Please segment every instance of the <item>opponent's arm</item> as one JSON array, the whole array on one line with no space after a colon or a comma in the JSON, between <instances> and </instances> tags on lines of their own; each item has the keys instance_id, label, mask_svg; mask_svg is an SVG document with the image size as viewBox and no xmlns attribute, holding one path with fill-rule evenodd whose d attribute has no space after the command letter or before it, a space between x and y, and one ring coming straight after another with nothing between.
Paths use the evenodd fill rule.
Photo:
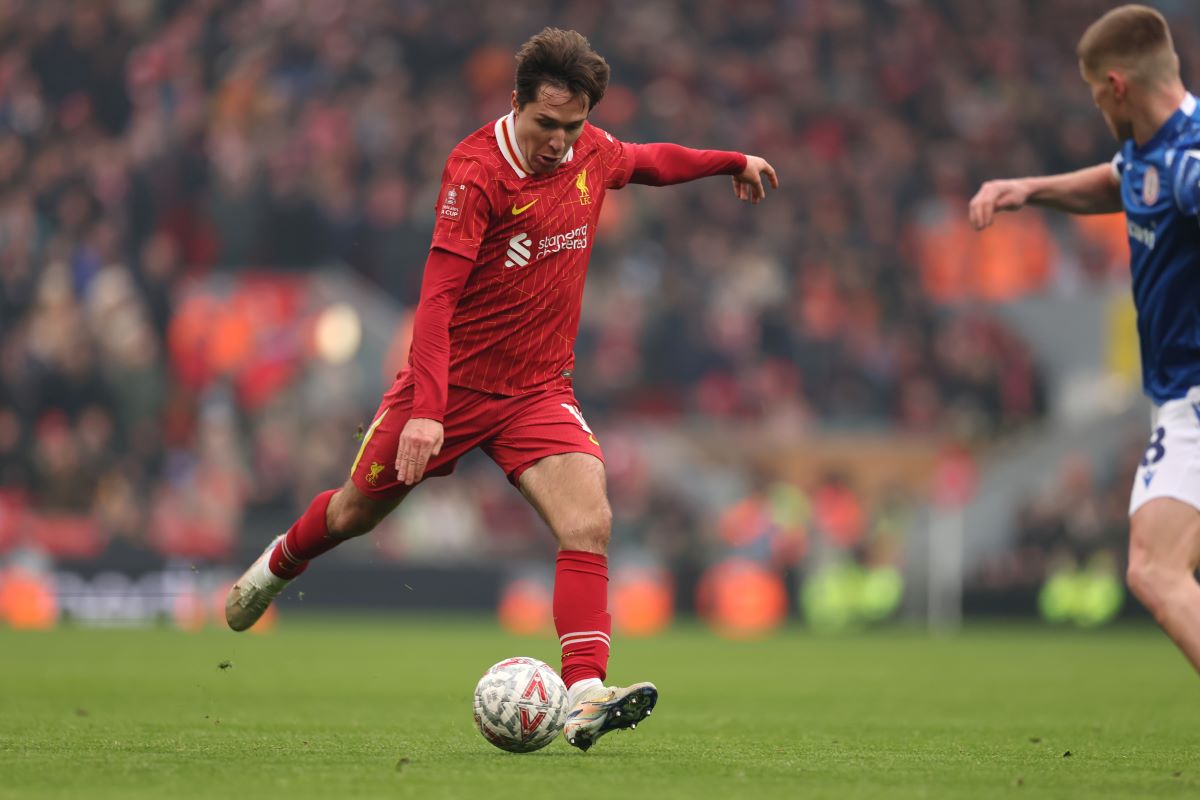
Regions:
<instances>
[{"instance_id":1,"label":"opponent's arm","mask_svg":"<svg viewBox=\"0 0 1200 800\"><path fill-rule=\"evenodd\" d=\"M628 144L624 145L633 151L633 166L630 182L656 186L672 185L711 176L725 174L732 176L735 194L739 199L756 203L765 197L762 175L766 176L773 188L778 188L778 180L774 168L762 158L729 151L697 150L670 143Z\"/></svg>"},{"instance_id":2,"label":"opponent's arm","mask_svg":"<svg viewBox=\"0 0 1200 800\"><path fill-rule=\"evenodd\" d=\"M412 415L400 435L396 461L397 478L406 485L413 485L421 480L430 457L439 453L443 442L443 420L447 399L450 351L449 324L473 265L473 260L435 247L430 250L425 267L420 298L414 317L410 364L414 377L414 402Z\"/></svg>"},{"instance_id":3,"label":"opponent's arm","mask_svg":"<svg viewBox=\"0 0 1200 800\"><path fill-rule=\"evenodd\" d=\"M998 211L1014 211L1031 204L1077 214L1093 214L1114 213L1122 210L1120 184L1110 162L1072 172L1055 175L989 181L983 184L969 204L969 218L975 230L981 230L991 225Z\"/></svg>"}]
</instances>

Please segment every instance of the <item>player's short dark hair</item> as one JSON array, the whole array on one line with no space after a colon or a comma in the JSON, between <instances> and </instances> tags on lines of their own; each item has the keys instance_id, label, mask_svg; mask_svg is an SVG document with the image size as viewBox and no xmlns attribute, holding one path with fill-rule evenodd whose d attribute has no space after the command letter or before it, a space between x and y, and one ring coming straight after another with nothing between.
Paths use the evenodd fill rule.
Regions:
<instances>
[{"instance_id":1,"label":"player's short dark hair","mask_svg":"<svg viewBox=\"0 0 1200 800\"><path fill-rule=\"evenodd\" d=\"M1129 70L1132 77L1146 84L1157 84L1164 80L1178 77L1178 61L1167 22L1158 10L1142 5L1124 5L1109 11L1089 26L1078 43L1077 54L1086 74L1097 77L1113 67Z\"/></svg>"},{"instance_id":2,"label":"player's short dark hair","mask_svg":"<svg viewBox=\"0 0 1200 800\"><path fill-rule=\"evenodd\" d=\"M547 27L527 41L516 54L516 96L519 107L536 100L545 86L562 89L573 95L587 98L589 112L600 101L606 90L611 70L606 61L592 49L587 39L576 31Z\"/></svg>"}]
</instances>

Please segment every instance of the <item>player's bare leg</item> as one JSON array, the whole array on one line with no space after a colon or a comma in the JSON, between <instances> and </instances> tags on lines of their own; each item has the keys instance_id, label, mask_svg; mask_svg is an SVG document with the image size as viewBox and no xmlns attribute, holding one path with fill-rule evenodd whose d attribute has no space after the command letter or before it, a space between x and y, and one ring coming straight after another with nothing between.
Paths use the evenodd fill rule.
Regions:
<instances>
[{"instance_id":1,"label":"player's bare leg","mask_svg":"<svg viewBox=\"0 0 1200 800\"><path fill-rule=\"evenodd\" d=\"M1200 511L1181 501L1161 497L1148 502L1136 511L1132 518L1128 582L1132 591L1151 613L1192 664L1193 668L1200 672L1200 587L1195 578L1195 570L1200 564Z\"/></svg>"},{"instance_id":2,"label":"player's bare leg","mask_svg":"<svg viewBox=\"0 0 1200 800\"><path fill-rule=\"evenodd\" d=\"M235 631L245 630L253 625L288 584L305 570L309 561L346 540L369 532L401 502L408 489L394 498L378 499L365 496L350 480L340 489L320 494L288 532L274 539L263 552L230 589L226 599L225 613L228 626Z\"/></svg>"},{"instance_id":3,"label":"player's bare leg","mask_svg":"<svg viewBox=\"0 0 1200 800\"><path fill-rule=\"evenodd\" d=\"M562 677L568 688L570 709L563 735L573 745L586 751L596 740L611 730L634 727L653 711L659 693L652 683L640 683L627 687L604 687L610 643L611 622L607 609L607 549L610 537L612 513L607 498L603 463L587 453L572 453L547 457L525 471L520 478L521 491L542 516L559 541L554 594L554 618L563 653Z\"/></svg>"},{"instance_id":4,"label":"player's bare leg","mask_svg":"<svg viewBox=\"0 0 1200 800\"><path fill-rule=\"evenodd\" d=\"M607 498L604 465L600 460L587 453L570 453L543 458L521 474L520 491L538 512L557 538L561 549L606 555L611 533L612 512Z\"/></svg>"}]
</instances>

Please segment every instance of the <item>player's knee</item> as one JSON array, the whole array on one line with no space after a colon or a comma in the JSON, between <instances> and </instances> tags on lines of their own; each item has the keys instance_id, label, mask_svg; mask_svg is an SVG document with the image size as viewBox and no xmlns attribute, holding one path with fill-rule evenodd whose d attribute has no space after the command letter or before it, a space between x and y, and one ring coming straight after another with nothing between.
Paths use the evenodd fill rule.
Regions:
<instances>
[{"instance_id":1,"label":"player's knee","mask_svg":"<svg viewBox=\"0 0 1200 800\"><path fill-rule=\"evenodd\" d=\"M1158 571L1154 563L1144 555L1132 550L1126 574L1126 581L1131 591L1146 608L1157 616L1157 610L1160 606L1159 595L1156 589L1161 583L1156 577Z\"/></svg>"},{"instance_id":2,"label":"player's knee","mask_svg":"<svg viewBox=\"0 0 1200 800\"><path fill-rule=\"evenodd\" d=\"M1135 538L1131 543L1129 564L1126 575L1127 583L1131 591L1153 616L1160 622L1168 614L1172 596L1177 596L1177 590L1182 582L1193 580L1190 571L1185 565L1173 563L1162 555L1138 546Z\"/></svg>"},{"instance_id":3,"label":"player's knee","mask_svg":"<svg viewBox=\"0 0 1200 800\"><path fill-rule=\"evenodd\" d=\"M606 554L611 536L612 512L606 505L604 508L587 515L560 533L560 544L565 550L580 550L593 553Z\"/></svg>"}]
</instances>

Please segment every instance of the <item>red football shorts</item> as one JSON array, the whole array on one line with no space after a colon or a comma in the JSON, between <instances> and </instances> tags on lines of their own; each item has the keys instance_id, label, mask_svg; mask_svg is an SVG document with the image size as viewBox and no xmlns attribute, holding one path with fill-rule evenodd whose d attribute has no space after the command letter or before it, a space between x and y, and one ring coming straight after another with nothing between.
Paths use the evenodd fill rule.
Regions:
<instances>
[{"instance_id":1,"label":"red football shorts","mask_svg":"<svg viewBox=\"0 0 1200 800\"><path fill-rule=\"evenodd\" d=\"M444 420L444 440L440 454L431 457L426 467L424 478L451 474L460 458L477 446L500 466L515 486L526 469L547 456L578 452L590 454L603 461L602 449L579 410L572 389L563 387L514 396L496 395L450 385ZM355 486L366 496L383 499L396 496L410 488L398 482L395 464L400 434L411 416L414 391L412 384L397 383L384 397L371 425L365 434L350 474Z\"/></svg>"}]
</instances>

